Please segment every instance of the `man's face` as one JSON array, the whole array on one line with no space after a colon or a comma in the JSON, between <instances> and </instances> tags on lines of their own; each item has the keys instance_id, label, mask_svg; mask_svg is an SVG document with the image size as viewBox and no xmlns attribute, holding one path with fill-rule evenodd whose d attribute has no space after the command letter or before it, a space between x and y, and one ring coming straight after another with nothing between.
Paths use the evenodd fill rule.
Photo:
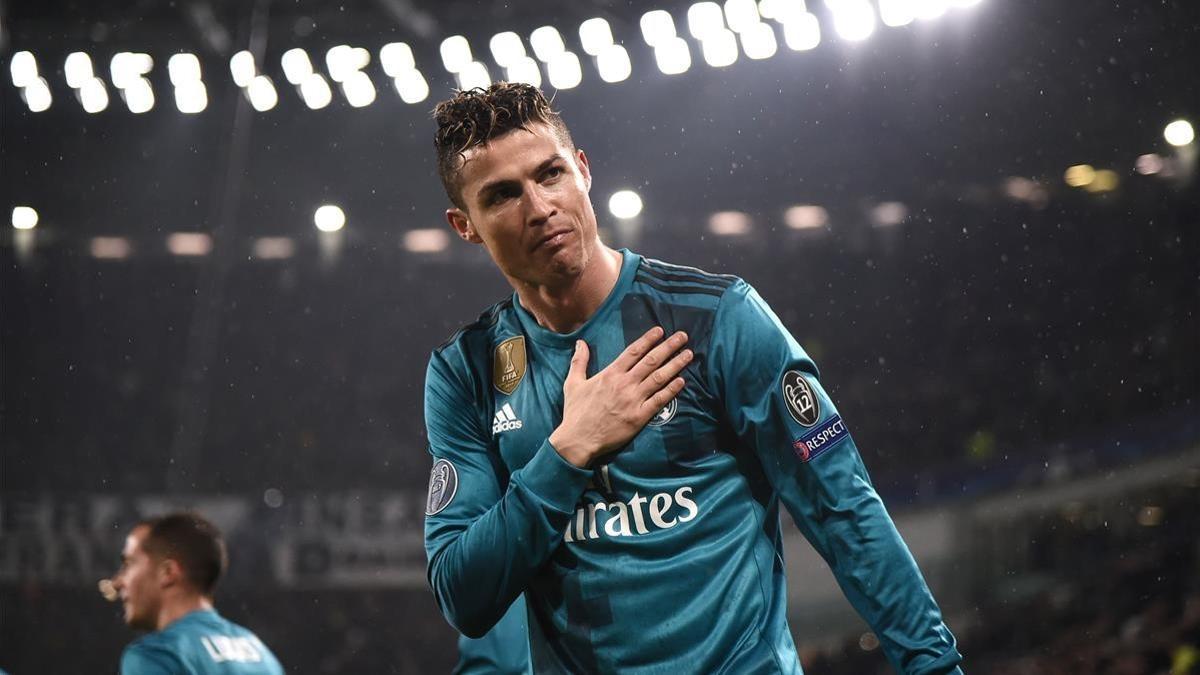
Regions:
<instances>
[{"instance_id":1,"label":"man's face","mask_svg":"<svg viewBox=\"0 0 1200 675\"><path fill-rule=\"evenodd\" d=\"M527 129L517 129L465 153L466 160L460 171L461 197L467 209L451 208L446 218L463 239L484 245L501 271L510 278L536 285L551 285L577 276L593 254L597 231L596 218L588 194L592 180L586 157L582 151L573 151L563 144L550 126L539 123Z\"/></svg>"},{"instance_id":2,"label":"man's face","mask_svg":"<svg viewBox=\"0 0 1200 675\"><path fill-rule=\"evenodd\" d=\"M124 607L124 619L127 625L139 629L151 630L155 629L162 600L162 586L160 582L159 561L147 554L141 545L150 529L146 526L138 526L133 529L127 537L122 554L122 565L113 579L113 587L118 593Z\"/></svg>"}]
</instances>

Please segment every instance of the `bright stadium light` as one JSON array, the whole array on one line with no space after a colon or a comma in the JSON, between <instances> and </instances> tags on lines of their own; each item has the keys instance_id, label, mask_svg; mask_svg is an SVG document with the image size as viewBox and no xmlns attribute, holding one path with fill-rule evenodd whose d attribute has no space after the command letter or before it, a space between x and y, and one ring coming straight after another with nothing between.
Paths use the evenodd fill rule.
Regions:
<instances>
[{"instance_id":1,"label":"bright stadium light","mask_svg":"<svg viewBox=\"0 0 1200 675\"><path fill-rule=\"evenodd\" d=\"M494 35L489 42L489 48L496 63L502 67L509 68L518 60L527 57L526 49L519 35L511 30Z\"/></svg>"},{"instance_id":2,"label":"bright stadium light","mask_svg":"<svg viewBox=\"0 0 1200 675\"><path fill-rule=\"evenodd\" d=\"M898 225L904 221L908 215L908 207L901 202L895 201L880 203L871 210L870 215L871 224L877 227L889 227Z\"/></svg>"},{"instance_id":3,"label":"bright stadium light","mask_svg":"<svg viewBox=\"0 0 1200 675\"><path fill-rule=\"evenodd\" d=\"M1165 163L1163 159L1160 155L1153 153L1140 155L1136 160L1135 167L1137 172L1142 175L1152 175L1160 173L1164 167Z\"/></svg>"},{"instance_id":4,"label":"bright stadium light","mask_svg":"<svg viewBox=\"0 0 1200 675\"><path fill-rule=\"evenodd\" d=\"M253 56L249 51L243 50L234 54L230 60L230 66L231 74L236 85L243 88L248 87L257 74L257 71ZM115 77L114 84L117 84Z\"/></svg>"},{"instance_id":5,"label":"bright stadium light","mask_svg":"<svg viewBox=\"0 0 1200 675\"><path fill-rule=\"evenodd\" d=\"M301 96L307 106L311 109L321 109L329 105L332 100L332 92L328 83L322 75L314 72L307 77L300 85Z\"/></svg>"},{"instance_id":6,"label":"bright stadium light","mask_svg":"<svg viewBox=\"0 0 1200 675\"><path fill-rule=\"evenodd\" d=\"M689 31L694 38L704 41L711 33L725 29L723 10L716 2L705 1L693 4L688 10L687 19Z\"/></svg>"},{"instance_id":7,"label":"bright stadium light","mask_svg":"<svg viewBox=\"0 0 1200 675\"><path fill-rule=\"evenodd\" d=\"M212 237L208 233L178 232L170 235L167 240L167 247L170 253L184 257L194 257L207 255L211 252L213 245Z\"/></svg>"},{"instance_id":8,"label":"bright stadium light","mask_svg":"<svg viewBox=\"0 0 1200 675\"><path fill-rule=\"evenodd\" d=\"M413 104L426 100L430 92L428 84L419 71L414 68L404 72L394 78L394 85L404 103Z\"/></svg>"},{"instance_id":9,"label":"bright stadium light","mask_svg":"<svg viewBox=\"0 0 1200 675\"><path fill-rule=\"evenodd\" d=\"M151 71L153 64L152 58L148 54L140 53L120 52L113 56L110 63L110 71L112 84L121 89L126 89L134 85L136 81Z\"/></svg>"},{"instance_id":10,"label":"bright stadium light","mask_svg":"<svg viewBox=\"0 0 1200 675\"><path fill-rule=\"evenodd\" d=\"M351 106L358 108L364 107L371 104L376 99L376 90L368 75L361 71L356 71L342 83L343 92Z\"/></svg>"},{"instance_id":11,"label":"bright stadium light","mask_svg":"<svg viewBox=\"0 0 1200 675\"><path fill-rule=\"evenodd\" d=\"M1096 171L1093 166L1085 164L1071 166L1064 172L1064 182L1072 187L1082 188L1087 186L1095 180L1096 175Z\"/></svg>"},{"instance_id":12,"label":"bright stadium light","mask_svg":"<svg viewBox=\"0 0 1200 675\"><path fill-rule=\"evenodd\" d=\"M901 27L910 24L915 20L916 16L913 0L879 0L879 7L880 19L883 24L890 27Z\"/></svg>"},{"instance_id":13,"label":"bright stadium light","mask_svg":"<svg viewBox=\"0 0 1200 675\"><path fill-rule=\"evenodd\" d=\"M94 258L104 260L119 260L127 258L131 254L132 247L128 239L123 237L99 236L91 238L90 245L90 253Z\"/></svg>"},{"instance_id":14,"label":"bright stadium light","mask_svg":"<svg viewBox=\"0 0 1200 675\"><path fill-rule=\"evenodd\" d=\"M701 45L703 58L711 67L723 67L733 64L738 59L738 49L736 36L731 32L722 28L716 31L709 32L703 40Z\"/></svg>"},{"instance_id":15,"label":"bright stadium light","mask_svg":"<svg viewBox=\"0 0 1200 675\"><path fill-rule=\"evenodd\" d=\"M949 9L949 4L947 0L909 0L912 6L912 10L916 18L922 20L931 20L939 18Z\"/></svg>"},{"instance_id":16,"label":"bright stadium light","mask_svg":"<svg viewBox=\"0 0 1200 675\"><path fill-rule=\"evenodd\" d=\"M175 99L178 110L186 114L194 114L202 112L206 107L208 102L206 88L201 80L194 80L175 87Z\"/></svg>"},{"instance_id":17,"label":"bright stadium light","mask_svg":"<svg viewBox=\"0 0 1200 675\"><path fill-rule=\"evenodd\" d=\"M260 237L253 242L253 256L258 259L267 260L274 260L291 258L294 254L296 248L294 240L288 237Z\"/></svg>"},{"instance_id":18,"label":"bright stadium light","mask_svg":"<svg viewBox=\"0 0 1200 675\"><path fill-rule=\"evenodd\" d=\"M558 89L569 89L578 86L582 79L582 71L579 58L572 52L564 51L555 55L547 65L547 74L551 85Z\"/></svg>"},{"instance_id":19,"label":"bright stadium light","mask_svg":"<svg viewBox=\"0 0 1200 675\"><path fill-rule=\"evenodd\" d=\"M808 13L803 13L793 19L787 20L783 25L784 39L789 48L795 51L804 51L813 49L819 45L821 36L819 23L815 15Z\"/></svg>"},{"instance_id":20,"label":"bright stadium light","mask_svg":"<svg viewBox=\"0 0 1200 675\"><path fill-rule=\"evenodd\" d=\"M604 49L597 57L597 69L602 80L609 83L624 81L630 77L632 71L631 62L626 49L622 46L613 44Z\"/></svg>"},{"instance_id":21,"label":"bright stadium light","mask_svg":"<svg viewBox=\"0 0 1200 675\"><path fill-rule=\"evenodd\" d=\"M612 194L608 204L610 212L614 217L621 219L630 219L635 217L640 214L643 208L643 201L637 193L631 190L620 190Z\"/></svg>"},{"instance_id":22,"label":"bright stadium light","mask_svg":"<svg viewBox=\"0 0 1200 675\"><path fill-rule=\"evenodd\" d=\"M826 227L829 223L829 214L825 208L817 205L795 205L787 209L784 214L784 222L790 229L803 230L816 229Z\"/></svg>"},{"instance_id":23,"label":"bright stadium light","mask_svg":"<svg viewBox=\"0 0 1200 675\"><path fill-rule=\"evenodd\" d=\"M876 21L874 10L867 0L825 0L833 14L834 28L841 38L849 42L858 42L866 39L874 32Z\"/></svg>"},{"instance_id":24,"label":"bright stadium light","mask_svg":"<svg viewBox=\"0 0 1200 675\"><path fill-rule=\"evenodd\" d=\"M345 214L341 208L335 205L327 204L319 207L314 214L314 223L318 230L325 232L334 232L340 230L345 226L346 220Z\"/></svg>"},{"instance_id":25,"label":"bright stadium light","mask_svg":"<svg viewBox=\"0 0 1200 675\"><path fill-rule=\"evenodd\" d=\"M403 237L403 247L412 253L435 253L445 250L450 245L450 237L445 228L424 228L407 231Z\"/></svg>"},{"instance_id":26,"label":"bright stadium light","mask_svg":"<svg viewBox=\"0 0 1200 675\"><path fill-rule=\"evenodd\" d=\"M275 88L271 80L266 75L258 75L251 80L247 89L247 94L252 106L259 112L264 112L273 109L278 102L278 96Z\"/></svg>"},{"instance_id":27,"label":"bright stadium light","mask_svg":"<svg viewBox=\"0 0 1200 675\"><path fill-rule=\"evenodd\" d=\"M47 81L39 76L28 83L22 91L22 94L31 112L42 112L48 109L52 103L52 96Z\"/></svg>"},{"instance_id":28,"label":"bright stadium light","mask_svg":"<svg viewBox=\"0 0 1200 675\"><path fill-rule=\"evenodd\" d=\"M751 228L751 218L748 214L738 211L722 211L713 213L709 220L709 231L718 236L734 236L743 235L749 232Z\"/></svg>"},{"instance_id":29,"label":"bright stadium light","mask_svg":"<svg viewBox=\"0 0 1200 675\"><path fill-rule=\"evenodd\" d=\"M84 52L72 52L66 58L64 65L64 74L67 85L75 89L81 89L84 84L95 77L93 66L90 56Z\"/></svg>"},{"instance_id":30,"label":"bright stadium light","mask_svg":"<svg viewBox=\"0 0 1200 675\"><path fill-rule=\"evenodd\" d=\"M138 77L127 84L127 87L122 90L127 107L133 114L142 114L152 109L155 103L154 93L148 80L142 77Z\"/></svg>"},{"instance_id":31,"label":"bright stadium light","mask_svg":"<svg viewBox=\"0 0 1200 675\"><path fill-rule=\"evenodd\" d=\"M22 51L13 54L10 64L10 69L13 85L17 87L27 87L39 77L38 70L35 58L31 52L27 51Z\"/></svg>"},{"instance_id":32,"label":"bright stadium light","mask_svg":"<svg viewBox=\"0 0 1200 675\"><path fill-rule=\"evenodd\" d=\"M486 88L491 84L490 76L485 66L479 62L471 62L462 68L461 72L458 73L459 84L461 89Z\"/></svg>"},{"instance_id":33,"label":"bright stadium light","mask_svg":"<svg viewBox=\"0 0 1200 675\"><path fill-rule=\"evenodd\" d=\"M752 29L761 22L757 3L753 0L726 0L724 4L725 20L731 30L741 33Z\"/></svg>"},{"instance_id":34,"label":"bright stadium light","mask_svg":"<svg viewBox=\"0 0 1200 675\"><path fill-rule=\"evenodd\" d=\"M406 72L416 68L414 55L410 46L402 42L395 42L384 45L380 50L380 63L385 73L389 76L395 78Z\"/></svg>"},{"instance_id":35,"label":"bright stadium light","mask_svg":"<svg viewBox=\"0 0 1200 675\"><path fill-rule=\"evenodd\" d=\"M1170 122L1164 129L1164 138L1170 145L1178 147L1186 146L1192 143L1195 137L1194 130L1191 124L1187 120L1180 119Z\"/></svg>"},{"instance_id":36,"label":"bright stadium light","mask_svg":"<svg viewBox=\"0 0 1200 675\"><path fill-rule=\"evenodd\" d=\"M540 87L542 81L540 69L537 62L533 58L526 56L518 58L509 65L506 70L509 81L529 84L536 87Z\"/></svg>"},{"instance_id":37,"label":"bright stadium light","mask_svg":"<svg viewBox=\"0 0 1200 675\"><path fill-rule=\"evenodd\" d=\"M345 82L368 65L370 61L370 54L365 48L353 48L347 45L339 45L330 49L326 55L326 65L331 79L337 82Z\"/></svg>"},{"instance_id":38,"label":"bright stadium light","mask_svg":"<svg viewBox=\"0 0 1200 675\"><path fill-rule=\"evenodd\" d=\"M676 30L672 16L664 10L654 10L644 14L641 18L639 23L645 42L650 46L655 47L664 42L677 37Z\"/></svg>"},{"instance_id":39,"label":"bright stadium light","mask_svg":"<svg viewBox=\"0 0 1200 675\"><path fill-rule=\"evenodd\" d=\"M443 40L440 46L440 54L447 72L459 74L473 62L473 58L468 40L463 35L454 35Z\"/></svg>"},{"instance_id":40,"label":"bright stadium light","mask_svg":"<svg viewBox=\"0 0 1200 675\"><path fill-rule=\"evenodd\" d=\"M169 78L173 85L180 86L184 84L201 80L201 70L199 60L193 53L179 53L171 56L168 61Z\"/></svg>"},{"instance_id":41,"label":"bright stadium light","mask_svg":"<svg viewBox=\"0 0 1200 675\"><path fill-rule=\"evenodd\" d=\"M98 78L95 77L83 83L79 90L79 96L82 107L87 113L94 114L100 112L106 109L109 103L109 99L106 88L103 81Z\"/></svg>"},{"instance_id":42,"label":"bright stadium light","mask_svg":"<svg viewBox=\"0 0 1200 675\"><path fill-rule=\"evenodd\" d=\"M315 71L310 58L306 51L300 48L293 48L284 52L281 58L281 63L285 76L289 83L299 86Z\"/></svg>"},{"instance_id":43,"label":"bright stadium light","mask_svg":"<svg viewBox=\"0 0 1200 675\"><path fill-rule=\"evenodd\" d=\"M530 42L538 59L549 64L554 56L566 50L565 44L561 35L554 26L543 26L534 30L530 38Z\"/></svg>"},{"instance_id":44,"label":"bright stadium light","mask_svg":"<svg viewBox=\"0 0 1200 675\"><path fill-rule=\"evenodd\" d=\"M748 58L757 60L770 58L777 52L777 44L775 34L772 28L765 23L760 22L744 31L740 34L743 50Z\"/></svg>"},{"instance_id":45,"label":"bright stadium light","mask_svg":"<svg viewBox=\"0 0 1200 675\"><path fill-rule=\"evenodd\" d=\"M664 41L654 48L656 62L661 72L665 74L679 74L687 71L691 64L690 50L685 40L675 37Z\"/></svg>"},{"instance_id":46,"label":"bright stadium light","mask_svg":"<svg viewBox=\"0 0 1200 675\"><path fill-rule=\"evenodd\" d=\"M39 218L37 211L33 208L28 206L15 206L11 213L11 224L13 228L21 230L28 230L32 229L37 225Z\"/></svg>"},{"instance_id":47,"label":"bright stadium light","mask_svg":"<svg viewBox=\"0 0 1200 675\"><path fill-rule=\"evenodd\" d=\"M585 21L580 25L579 32L582 46L585 52L592 56L596 56L607 47L615 43L609 22L602 18L593 18Z\"/></svg>"}]
</instances>

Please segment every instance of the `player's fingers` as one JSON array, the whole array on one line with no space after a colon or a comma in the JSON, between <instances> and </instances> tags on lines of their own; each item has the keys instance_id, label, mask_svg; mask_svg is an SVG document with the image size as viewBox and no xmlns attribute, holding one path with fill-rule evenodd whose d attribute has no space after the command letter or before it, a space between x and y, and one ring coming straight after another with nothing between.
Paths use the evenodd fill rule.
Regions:
<instances>
[{"instance_id":1,"label":"player's fingers","mask_svg":"<svg viewBox=\"0 0 1200 675\"><path fill-rule=\"evenodd\" d=\"M682 391L685 385L685 380L681 377L676 377L643 403L640 409L643 419L648 421L656 414L666 407L668 403Z\"/></svg>"},{"instance_id":2,"label":"player's fingers","mask_svg":"<svg viewBox=\"0 0 1200 675\"><path fill-rule=\"evenodd\" d=\"M648 398L670 383L693 359L693 351L685 348L660 367L649 374L639 385L639 389L644 397Z\"/></svg>"},{"instance_id":3,"label":"player's fingers","mask_svg":"<svg viewBox=\"0 0 1200 675\"><path fill-rule=\"evenodd\" d=\"M589 358L589 349L587 343L583 340L577 340L575 346L575 350L571 358L569 369L566 377L564 381L564 386L582 382L586 380L586 369Z\"/></svg>"},{"instance_id":4,"label":"player's fingers","mask_svg":"<svg viewBox=\"0 0 1200 675\"><path fill-rule=\"evenodd\" d=\"M678 331L661 342L642 357L630 370L639 382L645 379L662 366L685 344L688 338L687 334L682 331ZM665 384L665 380L659 384Z\"/></svg>"},{"instance_id":5,"label":"player's fingers","mask_svg":"<svg viewBox=\"0 0 1200 675\"><path fill-rule=\"evenodd\" d=\"M629 345L608 367L614 367L622 371L628 371L645 355L649 352L662 337L664 331L660 326L655 326Z\"/></svg>"}]
</instances>

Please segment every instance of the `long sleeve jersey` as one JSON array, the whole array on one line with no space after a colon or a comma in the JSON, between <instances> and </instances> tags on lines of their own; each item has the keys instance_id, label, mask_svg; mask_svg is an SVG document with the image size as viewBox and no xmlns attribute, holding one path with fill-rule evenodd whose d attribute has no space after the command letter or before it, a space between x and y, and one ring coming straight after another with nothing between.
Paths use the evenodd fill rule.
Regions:
<instances>
[{"instance_id":1,"label":"long sleeve jersey","mask_svg":"<svg viewBox=\"0 0 1200 675\"><path fill-rule=\"evenodd\" d=\"M786 617L786 585L779 513L781 502L833 571L847 598L877 634L891 664L903 673L957 673L960 655L938 607L875 490L845 423L818 380L817 368L760 296L744 280L664 263L623 250L623 263L616 286L587 323L568 335L541 327L515 296L494 306L432 353L427 373L425 412L432 466L425 530L429 581L443 614L464 634L483 635L521 593L526 593L532 667L535 672L606 673L801 673ZM590 346L589 377L612 362L630 343L653 326L686 331L695 357L683 372L686 387L627 444L586 470L567 463L547 440L563 417L563 383L577 338Z\"/></svg>"}]
</instances>

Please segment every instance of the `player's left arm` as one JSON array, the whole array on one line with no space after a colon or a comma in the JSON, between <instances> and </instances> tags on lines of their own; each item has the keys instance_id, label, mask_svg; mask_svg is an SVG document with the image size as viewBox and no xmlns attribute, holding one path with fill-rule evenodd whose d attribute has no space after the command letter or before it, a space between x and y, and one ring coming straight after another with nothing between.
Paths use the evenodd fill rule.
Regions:
<instances>
[{"instance_id":1,"label":"player's left arm","mask_svg":"<svg viewBox=\"0 0 1200 675\"><path fill-rule=\"evenodd\" d=\"M939 608L871 482L852 438L818 379L816 366L755 290L741 280L725 292L716 316L709 371L714 390L722 394L729 419L743 446L756 452L772 485L806 537L829 564L846 597L877 634L891 664L901 673L956 673L961 660L954 637L944 623Z\"/></svg>"}]
</instances>

